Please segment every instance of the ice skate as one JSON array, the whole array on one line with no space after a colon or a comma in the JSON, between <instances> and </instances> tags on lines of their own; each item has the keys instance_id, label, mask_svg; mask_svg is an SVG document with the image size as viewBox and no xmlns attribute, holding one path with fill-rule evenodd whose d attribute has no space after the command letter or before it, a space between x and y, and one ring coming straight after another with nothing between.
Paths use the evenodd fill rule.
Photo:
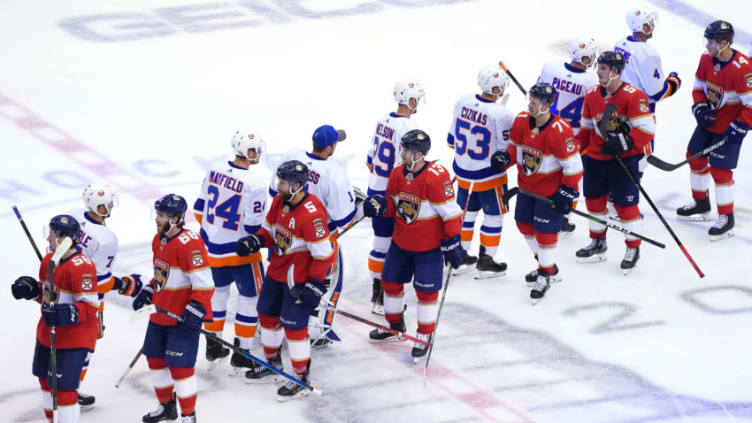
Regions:
<instances>
[{"instance_id":1,"label":"ice skate","mask_svg":"<svg viewBox=\"0 0 752 423\"><path fill-rule=\"evenodd\" d=\"M507 264L502 262L495 262L491 256L485 254L485 247L481 246L478 260L476 266L476 273L474 277L476 279L484 279L502 276L506 275Z\"/></svg>"},{"instance_id":2,"label":"ice skate","mask_svg":"<svg viewBox=\"0 0 752 423\"><path fill-rule=\"evenodd\" d=\"M697 221L711 221L711 207L707 192L706 193L706 198L702 200L693 199L690 203L678 208L676 211L678 219L682 220Z\"/></svg>"},{"instance_id":3,"label":"ice skate","mask_svg":"<svg viewBox=\"0 0 752 423\"><path fill-rule=\"evenodd\" d=\"M78 396L78 403L80 407L80 410L88 410L93 408L95 404L95 396L91 395L85 394L79 391L77 394Z\"/></svg>"},{"instance_id":4,"label":"ice skate","mask_svg":"<svg viewBox=\"0 0 752 423\"><path fill-rule=\"evenodd\" d=\"M413 359L413 363L416 364L422 358L426 355L430 347L416 342L413 347L411 353ZM417 333L415 337L430 344L432 342L433 334L427 334Z\"/></svg>"},{"instance_id":5,"label":"ice skate","mask_svg":"<svg viewBox=\"0 0 752 423\"><path fill-rule=\"evenodd\" d=\"M525 278L528 288L532 288L534 287L539 275L539 269L537 268L525 275ZM550 283L556 283L561 281L563 279L558 275L559 271L558 267L555 263L553 273L549 277Z\"/></svg>"},{"instance_id":6,"label":"ice skate","mask_svg":"<svg viewBox=\"0 0 752 423\"><path fill-rule=\"evenodd\" d=\"M607 244L605 238L595 238L597 239L592 239L590 244L576 252L577 262L582 263L594 263L601 262L606 260Z\"/></svg>"},{"instance_id":7,"label":"ice skate","mask_svg":"<svg viewBox=\"0 0 752 423\"><path fill-rule=\"evenodd\" d=\"M627 248L625 255L622 261L620 266L622 270L625 276L635 268L640 256L640 251L639 246L635 248Z\"/></svg>"},{"instance_id":8,"label":"ice skate","mask_svg":"<svg viewBox=\"0 0 752 423\"><path fill-rule=\"evenodd\" d=\"M452 276L458 276L467 273L474 269L478 260L478 257L467 254L460 265L457 269L452 269Z\"/></svg>"},{"instance_id":9,"label":"ice skate","mask_svg":"<svg viewBox=\"0 0 752 423\"><path fill-rule=\"evenodd\" d=\"M251 368L245 372L245 382L248 384L259 384L274 383L282 381L284 379L279 374L260 364L253 362ZM278 369L283 369L281 357L276 357L278 358L267 360L268 364Z\"/></svg>"},{"instance_id":10,"label":"ice skate","mask_svg":"<svg viewBox=\"0 0 752 423\"><path fill-rule=\"evenodd\" d=\"M549 276L542 272L538 276L538 277L530 293L530 297L533 305L535 305L542 301L546 293L550 287L550 281Z\"/></svg>"},{"instance_id":11,"label":"ice skate","mask_svg":"<svg viewBox=\"0 0 752 423\"><path fill-rule=\"evenodd\" d=\"M212 370L218 366L221 362L225 358L230 354L230 349L223 346L221 342L215 337L210 336L206 336L206 351L205 356L209 364L209 369Z\"/></svg>"},{"instance_id":12,"label":"ice skate","mask_svg":"<svg viewBox=\"0 0 752 423\"><path fill-rule=\"evenodd\" d=\"M237 351L233 351L233 354L230 361L231 369L230 376L236 376L240 374L248 369L252 368L254 363L251 359ZM234 340L234 346L239 350L247 354L251 352L247 349L240 348L240 340L236 337Z\"/></svg>"},{"instance_id":13,"label":"ice skate","mask_svg":"<svg viewBox=\"0 0 752 423\"><path fill-rule=\"evenodd\" d=\"M381 284L381 279L374 278L372 285L372 299L371 297L372 308L371 313L377 315L384 315L383 300L383 290Z\"/></svg>"},{"instance_id":14,"label":"ice skate","mask_svg":"<svg viewBox=\"0 0 752 423\"><path fill-rule=\"evenodd\" d=\"M309 389L302 386L297 383L292 381L288 381L287 383L278 389L277 394L277 400L280 402L284 402L299 398L306 396L311 392ZM307 372L301 375L297 375L300 380L305 384L308 384L308 374Z\"/></svg>"},{"instance_id":15,"label":"ice skate","mask_svg":"<svg viewBox=\"0 0 752 423\"><path fill-rule=\"evenodd\" d=\"M558 239L562 239L570 237L573 233L577 225L570 223L568 215L563 217L562 227L558 234Z\"/></svg>"},{"instance_id":16,"label":"ice skate","mask_svg":"<svg viewBox=\"0 0 752 423\"><path fill-rule=\"evenodd\" d=\"M156 423L164 421L172 421L177 420L178 416L176 405L175 395L173 393L173 397L169 402L162 403L158 406L156 410L150 412L142 417L142 423Z\"/></svg>"},{"instance_id":17,"label":"ice skate","mask_svg":"<svg viewBox=\"0 0 752 423\"><path fill-rule=\"evenodd\" d=\"M180 423L197 423L195 412L194 412L189 415L183 415L180 421Z\"/></svg>"},{"instance_id":18,"label":"ice skate","mask_svg":"<svg viewBox=\"0 0 752 423\"><path fill-rule=\"evenodd\" d=\"M717 241L732 237L734 234L733 229L735 224L734 217L734 213L724 214L719 215L714 225L710 228L708 232L711 241Z\"/></svg>"},{"instance_id":19,"label":"ice skate","mask_svg":"<svg viewBox=\"0 0 752 423\"><path fill-rule=\"evenodd\" d=\"M372 342L390 342L405 341L406 339L387 331L378 328L373 330L369 333L369 337ZM400 332L406 332L406 326L404 322L404 318L405 317L401 316L399 322L395 323L390 323L390 329Z\"/></svg>"}]
</instances>

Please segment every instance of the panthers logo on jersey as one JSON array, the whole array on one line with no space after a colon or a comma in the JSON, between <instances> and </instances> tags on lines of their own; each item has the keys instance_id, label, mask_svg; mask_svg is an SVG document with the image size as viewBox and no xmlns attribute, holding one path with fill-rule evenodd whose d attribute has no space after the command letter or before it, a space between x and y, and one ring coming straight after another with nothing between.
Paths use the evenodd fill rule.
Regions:
<instances>
[{"instance_id":1,"label":"panthers logo on jersey","mask_svg":"<svg viewBox=\"0 0 752 423\"><path fill-rule=\"evenodd\" d=\"M543 154L541 150L526 145L522 147L522 167L524 172L526 176L530 176L534 174L539 170L542 160Z\"/></svg>"},{"instance_id":2,"label":"panthers logo on jersey","mask_svg":"<svg viewBox=\"0 0 752 423\"><path fill-rule=\"evenodd\" d=\"M284 256L292 243L292 232L288 229L282 226L278 225L275 228L275 242L274 247L275 253L279 256Z\"/></svg>"},{"instance_id":3,"label":"panthers logo on jersey","mask_svg":"<svg viewBox=\"0 0 752 423\"><path fill-rule=\"evenodd\" d=\"M168 263L163 260L159 258L154 258L154 278L156 285L156 292L160 292L166 285L169 277L170 267Z\"/></svg>"},{"instance_id":4,"label":"panthers logo on jersey","mask_svg":"<svg viewBox=\"0 0 752 423\"><path fill-rule=\"evenodd\" d=\"M397 215L408 225L418 219L421 202L420 196L413 194L404 192L400 192L397 207Z\"/></svg>"},{"instance_id":5,"label":"panthers logo on jersey","mask_svg":"<svg viewBox=\"0 0 752 423\"><path fill-rule=\"evenodd\" d=\"M723 99L725 92L724 88L721 86L712 82L707 82L707 91L708 103L712 111L719 109L722 105Z\"/></svg>"}]
</instances>

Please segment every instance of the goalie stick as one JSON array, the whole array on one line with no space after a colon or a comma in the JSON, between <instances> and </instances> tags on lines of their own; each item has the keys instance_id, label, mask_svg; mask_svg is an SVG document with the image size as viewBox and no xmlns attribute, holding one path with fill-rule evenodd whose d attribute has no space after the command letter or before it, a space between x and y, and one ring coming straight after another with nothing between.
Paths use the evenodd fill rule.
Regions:
<instances>
[{"instance_id":1,"label":"goalie stick","mask_svg":"<svg viewBox=\"0 0 752 423\"><path fill-rule=\"evenodd\" d=\"M656 167L662 170L667 171L673 171L694 160L709 153L710 152L725 144L727 140L727 137L725 137L718 142L707 147L701 151L692 155L685 160L681 162L674 164L669 163L653 155L647 156L647 162Z\"/></svg>"}]
</instances>

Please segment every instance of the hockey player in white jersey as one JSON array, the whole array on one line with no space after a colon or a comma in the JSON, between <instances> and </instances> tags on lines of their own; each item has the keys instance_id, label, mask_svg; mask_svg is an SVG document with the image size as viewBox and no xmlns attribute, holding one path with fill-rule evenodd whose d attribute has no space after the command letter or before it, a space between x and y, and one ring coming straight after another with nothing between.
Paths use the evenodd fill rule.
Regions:
<instances>
[{"instance_id":1,"label":"hockey player in white jersey","mask_svg":"<svg viewBox=\"0 0 752 423\"><path fill-rule=\"evenodd\" d=\"M568 46L570 61L554 60L545 64L538 79L538 83L543 82L551 84L556 89L557 95L555 103L551 108L550 112L563 118L570 124L575 135L579 132L585 95L588 88L599 83L597 75L589 70L594 64L599 51L596 41L591 37L582 36L572 40ZM563 219L562 228L559 234L559 238L563 238L572 234L575 229L575 225L569 221L570 214L566 214ZM577 199L573 204L574 209L577 205ZM530 277L536 280L537 275ZM582 193L582 186L578 189ZM579 154L584 155L585 151Z\"/></svg>"},{"instance_id":2,"label":"hockey player in white jersey","mask_svg":"<svg viewBox=\"0 0 752 423\"><path fill-rule=\"evenodd\" d=\"M507 267L506 263L494 261L494 257L499 247L504 216L507 212L507 205L502 202L502 195L507 189L507 178L506 171L498 172L491 168L491 154L496 151L506 149L509 144L509 132L513 124L514 116L504 105L496 102L503 96L509 80L505 72L498 65L481 69L477 76L477 82L482 94L465 94L455 104L447 140L448 146L455 151L453 169L458 182L457 202L463 209L467 202L467 211L462 225L461 236L462 248L469 252L474 234L475 221L482 208L484 217L483 223L480 228L480 247L478 257L467 255L455 274L465 273L474 267L476 271L475 279L479 279L504 275Z\"/></svg>"},{"instance_id":3,"label":"hockey player in white jersey","mask_svg":"<svg viewBox=\"0 0 752 423\"><path fill-rule=\"evenodd\" d=\"M676 71L664 77L660 56L655 48L647 42L652 38L658 16L657 12L647 7L639 7L626 12L626 23L632 34L625 37L616 43L614 50L624 56L626 63L622 76L623 81L629 83L647 94L651 112L655 113L656 103L671 96L678 91L682 83ZM641 177L647 165L647 158L652 152L655 147L653 139L645 148L645 156L639 163L639 176Z\"/></svg>"},{"instance_id":4,"label":"hockey player in white jersey","mask_svg":"<svg viewBox=\"0 0 752 423\"><path fill-rule=\"evenodd\" d=\"M398 104L396 112L390 113L378 121L367 157L367 164L370 174L367 195L385 195L388 178L391 170L401 164L400 151L401 153L400 141L403 135L412 130L418 129L418 125L410 117L417 112L418 105L424 101L425 94L421 84L413 80L405 80L396 82L393 92L394 99ZM381 274L383 269L385 257L390 245L394 226L394 218L372 217L372 226L374 233L373 248L369 255L368 264L372 285L372 312L379 315L383 315L383 290L381 286Z\"/></svg>"},{"instance_id":5,"label":"hockey player in white jersey","mask_svg":"<svg viewBox=\"0 0 752 423\"><path fill-rule=\"evenodd\" d=\"M104 331L104 321L103 316L104 306L103 295L112 290L116 290L123 295L133 296L137 295L142 285L139 274L134 274L118 277L112 276L112 266L117 255L118 239L112 230L106 226L106 219L110 217L112 211L118 204L118 195L112 187L106 184L90 184L84 190L82 196L86 208L71 213L80 224L81 230L77 242L85 256L94 262L97 273L97 289L99 300L99 338L103 337ZM95 397L78 391L78 402L82 409L94 407ZM93 352L89 352L86 356L80 379L84 380Z\"/></svg>"},{"instance_id":6,"label":"hockey player in white jersey","mask_svg":"<svg viewBox=\"0 0 752 423\"><path fill-rule=\"evenodd\" d=\"M238 239L256 232L263 221L266 211L268 173L261 171L259 163L265 147L265 141L250 130L236 131L232 138L231 145L235 155L233 160L220 160L211 165L202 185L201 191L194 205L194 213L201 226L200 233L208 252L208 259L215 287L211 301L212 305L213 321L204 323L204 328L221 338L224 327L231 284L235 282L238 292L235 320L235 345L245 351L249 351L258 326L258 317L256 306L264 274L262 258L260 252L241 258L235 253ZM206 359L212 363L229 355L229 350L207 336L206 341ZM233 375L252 367L254 362L235 351L230 360Z\"/></svg>"},{"instance_id":7,"label":"hockey player in white jersey","mask_svg":"<svg viewBox=\"0 0 752 423\"><path fill-rule=\"evenodd\" d=\"M309 321L308 331L311 343L315 347L323 346L340 339L332 329L335 312L328 307L336 308L342 288L343 264L342 252L337 240L339 234L353 224L356 219L363 214L357 212L356 207L365 197L351 185L343 168L335 160L328 160L335 152L338 143L346 139L346 131L336 129L330 125L322 125L315 130L312 137L312 151L293 150L284 155L281 164L296 159L307 166L309 174L307 190L318 198L327 210L330 238L336 256L334 264L325 281L327 288L318 307L313 311ZM276 196L277 178L275 173L268 191Z\"/></svg>"}]
</instances>

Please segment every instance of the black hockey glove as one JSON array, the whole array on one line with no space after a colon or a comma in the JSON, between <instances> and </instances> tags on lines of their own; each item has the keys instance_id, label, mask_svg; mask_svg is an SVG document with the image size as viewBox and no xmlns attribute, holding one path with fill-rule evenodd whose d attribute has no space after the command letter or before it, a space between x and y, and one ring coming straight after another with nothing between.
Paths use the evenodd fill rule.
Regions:
<instances>
[{"instance_id":1,"label":"black hockey glove","mask_svg":"<svg viewBox=\"0 0 752 423\"><path fill-rule=\"evenodd\" d=\"M697 122L698 126L705 129L710 128L715 122L715 116L706 102L697 102L692 107L692 112Z\"/></svg>"},{"instance_id":2,"label":"black hockey glove","mask_svg":"<svg viewBox=\"0 0 752 423\"><path fill-rule=\"evenodd\" d=\"M184 312L182 314L180 323L184 328L195 331L200 329L203 322L203 319L206 314L204 307L197 301L193 300L188 303L185 308Z\"/></svg>"},{"instance_id":3,"label":"black hockey glove","mask_svg":"<svg viewBox=\"0 0 752 423\"><path fill-rule=\"evenodd\" d=\"M320 280L309 277L299 292L303 302L306 306L312 309L318 306L321 298L327 290L325 282Z\"/></svg>"},{"instance_id":4,"label":"black hockey glove","mask_svg":"<svg viewBox=\"0 0 752 423\"><path fill-rule=\"evenodd\" d=\"M364 203L364 215L370 217L378 217L383 215L386 211L387 205L387 201L384 195L376 194L371 196L367 197Z\"/></svg>"},{"instance_id":5,"label":"black hockey glove","mask_svg":"<svg viewBox=\"0 0 752 423\"><path fill-rule=\"evenodd\" d=\"M236 252L239 256L245 257L258 252L262 248L264 244L264 240L262 236L255 234L253 234L246 237L240 238L237 243Z\"/></svg>"},{"instance_id":6,"label":"black hockey glove","mask_svg":"<svg viewBox=\"0 0 752 423\"><path fill-rule=\"evenodd\" d=\"M73 304L62 304L58 303L53 305L43 304L42 311L44 322L49 326L60 326L75 325L78 321L78 317L79 309Z\"/></svg>"},{"instance_id":7,"label":"black hockey glove","mask_svg":"<svg viewBox=\"0 0 752 423\"><path fill-rule=\"evenodd\" d=\"M23 299L32 300L38 297L41 291L39 284L33 277L27 276L20 276L11 286L13 297L18 300Z\"/></svg>"},{"instance_id":8,"label":"black hockey glove","mask_svg":"<svg viewBox=\"0 0 752 423\"><path fill-rule=\"evenodd\" d=\"M570 212L572 208L574 200L578 197L579 193L574 189L565 185L561 185L555 193L549 197L553 202L552 207L558 212L562 214L566 214Z\"/></svg>"},{"instance_id":9,"label":"black hockey glove","mask_svg":"<svg viewBox=\"0 0 752 423\"><path fill-rule=\"evenodd\" d=\"M626 134L622 132L618 132L614 133L608 133L605 141L601 150L602 153L617 157L622 153L630 150L634 147L634 143L631 137L628 133Z\"/></svg>"},{"instance_id":10,"label":"black hockey glove","mask_svg":"<svg viewBox=\"0 0 752 423\"><path fill-rule=\"evenodd\" d=\"M738 120L733 120L730 124L726 130L723 135L727 138L727 142L732 145L740 145L747 132L750 128L750 126Z\"/></svg>"},{"instance_id":11,"label":"black hockey glove","mask_svg":"<svg viewBox=\"0 0 752 423\"><path fill-rule=\"evenodd\" d=\"M450 238L441 240L441 250L445 258L445 262L450 263L453 268L456 269L460 266L466 255L467 255L461 244L460 235L456 235Z\"/></svg>"},{"instance_id":12,"label":"black hockey glove","mask_svg":"<svg viewBox=\"0 0 752 423\"><path fill-rule=\"evenodd\" d=\"M152 299L154 290L152 281L151 281L143 286L135 297L132 305L134 310L137 310L146 305L151 304Z\"/></svg>"},{"instance_id":13,"label":"black hockey glove","mask_svg":"<svg viewBox=\"0 0 752 423\"><path fill-rule=\"evenodd\" d=\"M494 171L498 172L502 172L506 170L509 165L511 161L511 155L507 151L503 150L498 150L492 154L491 159L491 167Z\"/></svg>"}]
</instances>

